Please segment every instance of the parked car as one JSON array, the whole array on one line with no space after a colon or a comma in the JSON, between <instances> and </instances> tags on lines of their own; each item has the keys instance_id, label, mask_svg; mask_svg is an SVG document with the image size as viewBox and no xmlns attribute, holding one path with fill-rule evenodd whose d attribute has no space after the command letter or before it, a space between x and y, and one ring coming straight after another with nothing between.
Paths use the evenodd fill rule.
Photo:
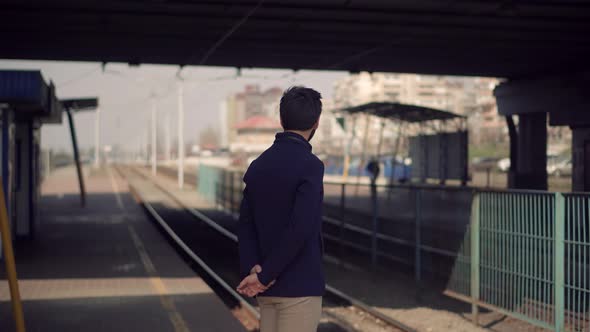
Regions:
<instances>
[{"instance_id":1,"label":"parked car","mask_svg":"<svg viewBox=\"0 0 590 332\"><path fill-rule=\"evenodd\" d=\"M571 176L572 172L572 160L571 158L567 158L562 160L558 162L553 163L547 166L547 173L552 176L560 177L565 176Z\"/></svg>"},{"instance_id":2,"label":"parked car","mask_svg":"<svg viewBox=\"0 0 590 332\"><path fill-rule=\"evenodd\" d=\"M477 157L472 160L472 164L471 165L473 170L476 171L480 171L495 170L497 166L498 158L492 157Z\"/></svg>"}]
</instances>

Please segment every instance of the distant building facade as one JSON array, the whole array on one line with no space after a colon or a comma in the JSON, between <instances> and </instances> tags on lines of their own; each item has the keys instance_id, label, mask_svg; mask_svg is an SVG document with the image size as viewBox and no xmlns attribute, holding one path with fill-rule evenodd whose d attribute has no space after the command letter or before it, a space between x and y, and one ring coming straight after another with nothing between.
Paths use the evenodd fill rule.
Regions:
<instances>
[{"instance_id":1,"label":"distant building facade","mask_svg":"<svg viewBox=\"0 0 590 332\"><path fill-rule=\"evenodd\" d=\"M230 144L230 151L236 153L257 154L262 152L268 148L273 142L277 132L281 131L281 126L278 119L262 115L255 115L235 125L234 129L236 130L236 140Z\"/></svg>"},{"instance_id":2,"label":"distant building facade","mask_svg":"<svg viewBox=\"0 0 590 332\"><path fill-rule=\"evenodd\" d=\"M256 117L264 117L274 119L278 119L279 102L283 92L281 88L275 87L262 91L258 85L253 84L245 86L244 91L228 96L226 100L220 104L221 118L222 136L221 140L225 146L230 146L240 140L238 136L238 125L249 119Z\"/></svg>"},{"instance_id":3,"label":"distant building facade","mask_svg":"<svg viewBox=\"0 0 590 332\"><path fill-rule=\"evenodd\" d=\"M336 109L377 101L389 101L428 107L449 111L469 117L470 138L472 142L493 141L502 140L506 135L506 126L504 120L498 115L493 90L499 80L492 78L476 78L441 76L432 76L412 74L378 73L363 72L345 78L337 82L334 87L334 105ZM383 124L373 118L367 127L365 119L360 119L356 125L357 131L357 137L363 137L365 128L369 128L368 137L369 145L377 145L380 129ZM385 130L384 145L394 144L395 136L390 130Z\"/></svg>"},{"instance_id":4,"label":"distant building facade","mask_svg":"<svg viewBox=\"0 0 590 332\"><path fill-rule=\"evenodd\" d=\"M346 133L342 127L338 122L339 115L334 112L335 108L332 99L322 99L322 112L318 129L317 129L313 138L314 152L319 153L338 154L342 153L342 150Z\"/></svg>"}]
</instances>

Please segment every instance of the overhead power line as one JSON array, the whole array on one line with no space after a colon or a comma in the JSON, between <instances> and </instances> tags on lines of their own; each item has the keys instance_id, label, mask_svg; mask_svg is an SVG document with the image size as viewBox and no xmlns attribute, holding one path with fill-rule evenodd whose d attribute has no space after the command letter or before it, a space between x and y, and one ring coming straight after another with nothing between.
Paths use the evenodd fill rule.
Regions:
<instances>
[{"instance_id":1,"label":"overhead power line","mask_svg":"<svg viewBox=\"0 0 590 332\"><path fill-rule=\"evenodd\" d=\"M238 29L248 20L250 16L254 14L256 11L262 4L265 0L259 0L257 4L251 9L237 22L220 38L211 46L203 56L198 63L198 65L204 65L209 58L217 49L220 46ZM197 55L193 54L188 58L187 64L189 64L193 61L196 56ZM177 73L178 77L182 71L183 67L181 66Z\"/></svg>"}]
</instances>

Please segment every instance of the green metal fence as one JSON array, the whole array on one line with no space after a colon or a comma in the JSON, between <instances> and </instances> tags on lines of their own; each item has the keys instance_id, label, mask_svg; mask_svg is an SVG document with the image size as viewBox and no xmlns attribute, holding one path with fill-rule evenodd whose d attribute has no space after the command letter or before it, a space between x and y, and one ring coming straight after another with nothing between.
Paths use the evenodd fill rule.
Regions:
<instances>
[{"instance_id":1,"label":"green metal fence","mask_svg":"<svg viewBox=\"0 0 590 332\"><path fill-rule=\"evenodd\" d=\"M216 199L217 205L221 207L230 213L236 215L238 214L242 196L243 186L242 178L243 174L242 172L235 170L223 170L219 177L217 185L217 195Z\"/></svg>"},{"instance_id":2,"label":"green metal fence","mask_svg":"<svg viewBox=\"0 0 590 332\"><path fill-rule=\"evenodd\" d=\"M224 170L216 166L201 164L198 171L199 176L198 187L198 192L208 199L212 201L216 199L218 190L217 186Z\"/></svg>"},{"instance_id":3,"label":"green metal fence","mask_svg":"<svg viewBox=\"0 0 590 332\"><path fill-rule=\"evenodd\" d=\"M241 200L241 196L243 188L242 177L244 172L237 170L231 170L223 167L201 164L199 167L199 179L197 189L199 193L209 200L213 202L218 206L234 214L238 213Z\"/></svg>"},{"instance_id":4,"label":"green metal fence","mask_svg":"<svg viewBox=\"0 0 590 332\"><path fill-rule=\"evenodd\" d=\"M409 238L405 240L397 227L392 236L381 232L375 236L381 246L377 252L381 255L391 255L383 240L415 247L414 264L417 283L426 264L421 259L424 253L435 253L454 262L447 286L447 294L472 304L473 315L476 323L480 307L495 311L553 331L590 332L590 194L566 194L535 191L484 191L469 189L451 189L457 197L473 194L470 222L461 222L463 231L456 239L463 239L461 246L445 250L435 248L419 235L423 220L430 218L439 223L445 219L440 215L429 215L438 212L433 207L445 202L451 190L443 188L409 188L401 187L396 190L409 190L407 195L398 195L397 201L406 196L415 197L414 201L396 202L416 211L408 211L410 219L414 220L415 232L406 234L415 237L415 243ZM219 206L237 215L242 191L241 172L202 164L200 171L199 191ZM342 213L357 210L344 204L345 184L338 184L342 195L332 199L340 199ZM342 219L334 222L373 234L361 224L357 225L348 224ZM432 209L421 209L421 201ZM433 239L432 230L426 236ZM329 225L332 218L324 217ZM435 196L440 190L442 197ZM366 205L361 199L359 204Z\"/></svg>"},{"instance_id":5,"label":"green metal fence","mask_svg":"<svg viewBox=\"0 0 590 332\"><path fill-rule=\"evenodd\" d=\"M590 331L590 195L572 194L564 194L565 220L564 241L565 279L564 296L565 314L563 321L567 331Z\"/></svg>"},{"instance_id":6,"label":"green metal fence","mask_svg":"<svg viewBox=\"0 0 590 332\"><path fill-rule=\"evenodd\" d=\"M473 201L471 222L465 234L465 240L459 252L447 287L449 295L472 303L474 318L477 322L478 308L482 307L503 313L541 327L556 331L589 331L590 264L589 211L590 195L515 191L477 192Z\"/></svg>"}]
</instances>

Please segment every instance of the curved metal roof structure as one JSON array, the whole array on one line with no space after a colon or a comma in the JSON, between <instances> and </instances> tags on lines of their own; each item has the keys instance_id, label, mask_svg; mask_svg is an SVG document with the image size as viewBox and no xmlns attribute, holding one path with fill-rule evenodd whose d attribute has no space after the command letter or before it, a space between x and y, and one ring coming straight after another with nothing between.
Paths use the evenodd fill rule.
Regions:
<instances>
[{"instance_id":1,"label":"curved metal roof structure","mask_svg":"<svg viewBox=\"0 0 590 332\"><path fill-rule=\"evenodd\" d=\"M512 1L477 0L253 0L211 0L207 1L173 0L152 1L74 0L33 1L4 0L0 13L0 58L37 59L192 65L363 71L407 72L433 74L477 75L515 78L530 77L585 68L585 59L590 58L590 2L577 0L534 0Z\"/></svg>"},{"instance_id":2,"label":"curved metal roof structure","mask_svg":"<svg viewBox=\"0 0 590 332\"><path fill-rule=\"evenodd\" d=\"M413 123L438 120L464 119L467 117L447 111L421 106L391 102L372 102L342 109L336 112L351 113L351 114L360 113L364 113L374 115L378 117Z\"/></svg>"}]
</instances>

